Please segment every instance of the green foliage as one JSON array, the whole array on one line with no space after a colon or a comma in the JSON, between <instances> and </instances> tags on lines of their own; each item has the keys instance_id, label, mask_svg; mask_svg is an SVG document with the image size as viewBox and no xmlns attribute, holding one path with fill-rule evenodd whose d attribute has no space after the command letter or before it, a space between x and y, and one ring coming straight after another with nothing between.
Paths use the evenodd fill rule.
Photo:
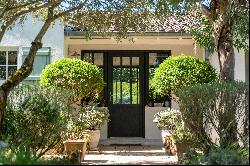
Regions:
<instances>
[{"instance_id":1,"label":"green foliage","mask_svg":"<svg viewBox=\"0 0 250 166\"><path fill-rule=\"evenodd\" d=\"M174 142L183 143L189 143L193 142L193 136L190 130L185 126L182 120L183 119L181 118L180 118L181 120L179 120L180 122L177 121L175 124L175 126L176 126L171 135L171 137L176 141Z\"/></svg>"},{"instance_id":2,"label":"green foliage","mask_svg":"<svg viewBox=\"0 0 250 166\"><path fill-rule=\"evenodd\" d=\"M122 103L130 103L130 83L128 82L122 82L122 98ZM120 86L121 88L120 84L121 84L120 82L114 82L113 85L113 102L118 103L120 103ZM138 88L138 92L137 89L137 85L136 83L132 83L132 104L137 104L137 95L138 97L138 103L140 99L139 92L139 86Z\"/></svg>"},{"instance_id":3,"label":"green foliage","mask_svg":"<svg viewBox=\"0 0 250 166\"><path fill-rule=\"evenodd\" d=\"M40 84L45 87L52 86L73 90L76 94L77 99L87 98L94 99L98 98L99 94L102 92L104 85L103 76L97 66L90 63L79 60L80 59L63 58L51 64L47 65L45 69L42 71Z\"/></svg>"},{"instance_id":4,"label":"green foliage","mask_svg":"<svg viewBox=\"0 0 250 166\"><path fill-rule=\"evenodd\" d=\"M245 147L249 146L249 106L248 102L249 96L249 90L248 83L237 81L233 81L229 82L218 82L203 84L198 84L188 87L181 89L178 94L180 106L180 110L182 114L183 119L185 123L195 136L199 142L196 142L204 148L209 149L214 145L210 136L212 129L218 134L219 144L223 147L227 147L227 145L235 142L242 143ZM236 127L241 125L241 129Z\"/></svg>"},{"instance_id":5,"label":"green foliage","mask_svg":"<svg viewBox=\"0 0 250 166\"><path fill-rule=\"evenodd\" d=\"M208 154L204 156L204 164L209 165L249 165L249 150L248 150L244 148L234 148L230 147L222 148L220 147L213 150Z\"/></svg>"},{"instance_id":6,"label":"green foliage","mask_svg":"<svg viewBox=\"0 0 250 166\"><path fill-rule=\"evenodd\" d=\"M237 10L237 19L234 20L233 28L232 26L233 31L231 35L233 40L234 47L238 49L238 50L242 48L246 51L247 50L249 50L249 44L246 42L249 41L249 6L248 9L244 10Z\"/></svg>"},{"instance_id":7,"label":"green foliage","mask_svg":"<svg viewBox=\"0 0 250 166\"><path fill-rule=\"evenodd\" d=\"M180 163L182 164L180 165L202 165L203 163L203 158L204 154L202 152L198 153L200 152L197 152L197 150L193 148L189 148L191 149L188 149L181 159Z\"/></svg>"},{"instance_id":8,"label":"green foliage","mask_svg":"<svg viewBox=\"0 0 250 166\"><path fill-rule=\"evenodd\" d=\"M13 147L25 147L26 151L31 151L35 156L40 157L47 151L55 146L61 139L61 132L66 130L67 118L68 118L69 104L73 95L68 90L49 88L43 88L36 86L29 86L21 86L16 88L10 92L7 105L6 115L4 123L4 139Z\"/></svg>"},{"instance_id":9,"label":"green foliage","mask_svg":"<svg viewBox=\"0 0 250 166\"><path fill-rule=\"evenodd\" d=\"M199 83L206 83L214 81L218 78L217 77L215 70L211 65L204 61L200 60L197 58L189 56L183 56L171 56L168 58L162 63L160 65L156 70L155 74L153 78L153 83L154 89L156 94L165 95L169 93L171 91L172 93L176 93L176 91L181 89L187 86L193 85Z\"/></svg>"},{"instance_id":10,"label":"green foliage","mask_svg":"<svg viewBox=\"0 0 250 166\"><path fill-rule=\"evenodd\" d=\"M213 148L210 152L206 153L202 152L192 148L187 151L184 155L180 162L183 165L249 165L249 149L236 146L234 145L236 144L232 144L227 147L224 148L218 147Z\"/></svg>"},{"instance_id":11,"label":"green foliage","mask_svg":"<svg viewBox=\"0 0 250 166\"><path fill-rule=\"evenodd\" d=\"M203 17L201 13L197 10L195 10L195 18L199 20L199 21L202 26L196 27L195 28L193 27L188 28L187 32L191 34L194 38L197 43L205 48L207 48L210 53L213 53L215 49L214 41L213 38L212 33L213 29L212 24L206 17Z\"/></svg>"},{"instance_id":12,"label":"green foliage","mask_svg":"<svg viewBox=\"0 0 250 166\"><path fill-rule=\"evenodd\" d=\"M130 72L130 68L116 68L118 69L114 69L113 72L113 79L116 80L121 80L123 82L131 82L129 81L136 82L137 80L137 74L139 73L137 68L131 68L131 74ZM121 71L122 69L122 73Z\"/></svg>"},{"instance_id":13,"label":"green foliage","mask_svg":"<svg viewBox=\"0 0 250 166\"><path fill-rule=\"evenodd\" d=\"M232 20L232 25L231 32L228 37L229 37L233 40L233 44L235 48L240 49L245 49L245 50L249 48L247 41L249 38L249 15L247 9L239 8L235 6L235 9L234 9L230 11L230 15L235 15L236 10L237 12L236 16L237 15L236 19ZM188 32L192 35L199 45L203 47L208 49L212 54L216 48L214 42L213 31L215 31L213 25L215 21L213 22L206 17L202 16L202 15L199 9L195 8L194 7L195 17L201 26L197 27L190 27L188 28Z\"/></svg>"},{"instance_id":14,"label":"green foliage","mask_svg":"<svg viewBox=\"0 0 250 166\"><path fill-rule=\"evenodd\" d=\"M185 0L187 1L179 0L172 0L168 1L162 0L158 0L154 1L150 1L151 6L153 11L155 11L157 16L161 18L165 19L166 15L173 14L173 13L178 15L178 17L182 17L184 15L189 15L191 20L184 20L188 23L185 24L183 29L187 29L187 32L191 34L200 46L208 49L212 53L216 48L214 40L215 36L218 32L218 28L225 28L227 20L221 18L225 17L228 18L229 26L229 31L226 38L232 39L234 47L238 49L249 49L249 44L246 43L249 39L249 2L246 0L240 1L234 0L230 1L226 3L217 3L217 5L214 5L215 1L199 0ZM203 4L204 10L208 10L212 13L213 17L208 18L208 15L201 14L201 9L197 6L196 2ZM226 12L220 9L225 8ZM193 20L195 20L195 26L193 22ZM215 9L214 13L211 11ZM228 3L228 7L226 4Z\"/></svg>"},{"instance_id":15,"label":"green foliage","mask_svg":"<svg viewBox=\"0 0 250 166\"><path fill-rule=\"evenodd\" d=\"M23 149L21 148L19 148L14 150L10 149L7 149L3 151L0 152L0 165L46 165L51 164L50 162L45 160L35 158L37 157L32 154L33 153L27 152Z\"/></svg>"},{"instance_id":16,"label":"green foliage","mask_svg":"<svg viewBox=\"0 0 250 166\"><path fill-rule=\"evenodd\" d=\"M156 90L154 90L154 86L151 84L153 84L152 80L153 79L149 80L149 96L148 100L153 102L156 103L161 103L167 100L168 98L168 94L166 95L159 95L153 92Z\"/></svg>"},{"instance_id":17,"label":"green foliage","mask_svg":"<svg viewBox=\"0 0 250 166\"><path fill-rule=\"evenodd\" d=\"M81 107L77 115L75 117L77 118L73 118L72 121L70 128L70 129L74 129L80 131L87 130L91 130L100 129L101 126L106 122L109 120L109 113L107 108L105 107L85 106L87 107Z\"/></svg>"},{"instance_id":18,"label":"green foliage","mask_svg":"<svg viewBox=\"0 0 250 166\"><path fill-rule=\"evenodd\" d=\"M167 129L170 130L175 130L177 126L176 125L176 124L181 123L181 114L178 110L174 110L174 109L169 108L165 110L159 112L154 115L154 119L153 122L156 123L157 127L161 130Z\"/></svg>"}]
</instances>

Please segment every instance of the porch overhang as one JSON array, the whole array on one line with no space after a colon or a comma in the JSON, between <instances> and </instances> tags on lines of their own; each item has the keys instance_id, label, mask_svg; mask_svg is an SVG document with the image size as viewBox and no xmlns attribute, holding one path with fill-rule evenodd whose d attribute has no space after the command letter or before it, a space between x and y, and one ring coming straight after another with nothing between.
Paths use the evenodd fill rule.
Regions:
<instances>
[{"instance_id":1,"label":"porch overhang","mask_svg":"<svg viewBox=\"0 0 250 166\"><path fill-rule=\"evenodd\" d=\"M146 32L142 34L134 32L128 32L128 36L192 36L188 33L184 32ZM67 36L83 36L87 33L84 31L64 31L64 35ZM92 32L92 36L98 36L102 37L101 36L98 32L94 32L93 34ZM114 35L118 32L112 32L113 36Z\"/></svg>"}]
</instances>

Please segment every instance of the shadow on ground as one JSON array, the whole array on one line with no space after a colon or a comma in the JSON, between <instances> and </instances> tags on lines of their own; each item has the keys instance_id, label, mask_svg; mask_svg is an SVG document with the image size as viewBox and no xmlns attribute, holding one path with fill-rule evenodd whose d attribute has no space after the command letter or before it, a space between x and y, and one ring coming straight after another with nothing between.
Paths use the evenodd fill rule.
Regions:
<instances>
[{"instance_id":1,"label":"shadow on ground","mask_svg":"<svg viewBox=\"0 0 250 166\"><path fill-rule=\"evenodd\" d=\"M117 165L124 165L122 164L131 165L166 165L170 164L172 165L177 163L177 156L168 156L162 146L134 146L128 145L130 146L100 146L99 145L98 150L90 151L85 157L85 161L81 164L88 165L104 165L108 164Z\"/></svg>"}]
</instances>

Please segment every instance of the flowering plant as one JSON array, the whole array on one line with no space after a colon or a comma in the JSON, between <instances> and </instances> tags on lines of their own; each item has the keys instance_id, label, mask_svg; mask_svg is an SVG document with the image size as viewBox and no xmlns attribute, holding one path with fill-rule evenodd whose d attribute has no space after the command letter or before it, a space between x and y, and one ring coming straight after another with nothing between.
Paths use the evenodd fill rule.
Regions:
<instances>
[{"instance_id":1,"label":"flowering plant","mask_svg":"<svg viewBox=\"0 0 250 166\"><path fill-rule=\"evenodd\" d=\"M106 121L109 121L109 113L108 109L104 107L87 106L85 107L81 107L79 111L77 121L78 125L83 126L83 128L87 129L88 130L93 130L100 129L102 125L103 126Z\"/></svg>"},{"instance_id":2,"label":"flowering plant","mask_svg":"<svg viewBox=\"0 0 250 166\"><path fill-rule=\"evenodd\" d=\"M153 122L155 122L157 126L160 130L168 129L169 130L175 130L176 128L176 124L181 122L181 113L177 110L173 110L175 109L167 108L169 109L165 110L159 112L154 115L154 119Z\"/></svg>"}]
</instances>

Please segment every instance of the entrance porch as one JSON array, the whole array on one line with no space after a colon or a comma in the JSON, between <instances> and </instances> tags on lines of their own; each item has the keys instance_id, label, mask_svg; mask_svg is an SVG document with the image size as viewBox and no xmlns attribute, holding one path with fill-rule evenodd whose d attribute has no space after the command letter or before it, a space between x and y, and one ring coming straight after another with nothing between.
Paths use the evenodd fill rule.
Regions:
<instances>
[{"instance_id":1,"label":"entrance porch","mask_svg":"<svg viewBox=\"0 0 250 166\"><path fill-rule=\"evenodd\" d=\"M108 108L110 113L110 122L102 127L101 132L101 138L100 143L104 145L109 144L123 143L130 138L134 138L134 144L153 145L157 145L161 144L161 133L160 131L153 122L154 114L169 107L176 109L178 109L178 105L173 101L166 98L161 101L154 101L154 106L149 104L150 98L150 79L152 79L154 71L159 65L163 61L168 57L172 55L178 55L182 54L194 56L204 59L204 49L196 47L193 39L189 36L161 36L136 36L135 42L133 43L123 40L120 44L111 38L92 37L94 38L88 42L77 34L66 34L65 39L65 57L76 58L91 62L99 66L103 73L106 85L105 85L103 97L99 102L100 102L99 106ZM126 139L118 139L120 138L126 138Z\"/></svg>"}]
</instances>

